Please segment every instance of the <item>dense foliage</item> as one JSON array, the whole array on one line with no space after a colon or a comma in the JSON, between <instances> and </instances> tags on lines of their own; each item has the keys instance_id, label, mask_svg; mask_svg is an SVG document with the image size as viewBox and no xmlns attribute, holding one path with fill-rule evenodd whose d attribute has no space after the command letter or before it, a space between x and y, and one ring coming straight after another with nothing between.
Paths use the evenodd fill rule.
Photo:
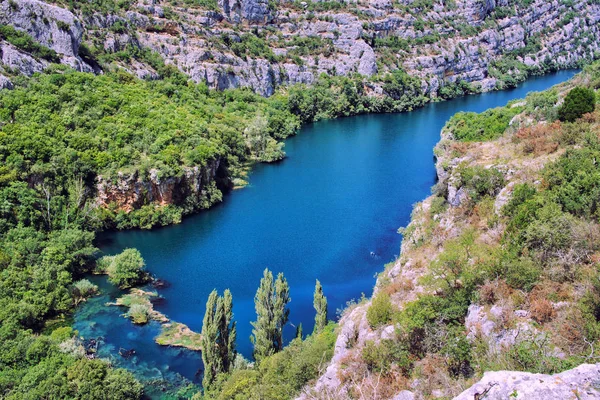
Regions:
<instances>
[{"instance_id":1,"label":"dense foliage","mask_svg":"<svg viewBox=\"0 0 600 400\"><path fill-rule=\"evenodd\" d=\"M562 106L558 110L558 118L563 121L573 122L585 114L594 111L596 99L594 90L582 87L574 87L567 95Z\"/></svg>"},{"instance_id":2,"label":"dense foliage","mask_svg":"<svg viewBox=\"0 0 600 400\"><path fill-rule=\"evenodd\" d=\"M466 112L460 112L454 115L447 124L446 128L451 131L456 140L463 141L476 141L491 140L497 138L505 131L513 117L522 111L522 107L501 107L488 110L482 113Z\"/></svg>"},{"instance_id":3,"label":"dense foliage","mask_svg":"<svg viewBox=\"0 0 600 400\"><path fill-rule=\"evenodd\" d=\"M213 388L205 393L205 399L231 400L244 399L286 399L293 398L310 381L318 377L323 371L326 365L322 360L329 360L333 354L334 343L336 339L335 324L330 323L319 333L314 333L304 340L299 338L295 339L280 352L263 358L260 365L250 368L246 363L237 363L231 374L224 374L219 377Z\"/></svg>"}]
</instances>

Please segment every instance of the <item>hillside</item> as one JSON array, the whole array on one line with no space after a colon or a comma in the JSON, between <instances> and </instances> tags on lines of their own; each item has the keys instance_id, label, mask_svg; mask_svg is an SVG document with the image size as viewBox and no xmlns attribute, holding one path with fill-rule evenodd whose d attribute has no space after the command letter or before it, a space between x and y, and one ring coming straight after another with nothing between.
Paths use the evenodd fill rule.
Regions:
<instances>
[{"instance_id":1,"label":"hillside","mask_svg":"<svg viewBox=\"0 0 600 400\"><path fill-rule=\"evenodd\" d=\"M433 189L434 194L415 207L410 225L402 230L404 237L400 258L379 275L373 298L347 309L341 320L334 355L326 373L300 398L447 398L457 396L487 371L510 370L552 375L582 364L598 363L596 351L599 329L598 311L600 295L598 260L599 227L596 205L600 182L597 162L600 130L598 110L568 122L557 119L565 116L564 98L574 87L600 88L600 69L595 63L570 81L540 93L530 93L525 100L479 114L459 113L449 121L435 150L439 182ZM534 387L525 373L486 373L482 382L457 398L464 399L486 392L492 398L528 398L560 398L576 389L580 398L597 398L598 364L552 378L542 377Z\"/></svg>"},{"instance_id":2,"label":"hillside","mask_svg":"<svg viewBox=\"0 0 600 400\"><path fill-rule=\"evenodd\" d=\"M36 44L52 49L49 53L3 32L0 42L4 75L9 78L15 72L29 74L45 69L49 62L58 60L80 71L102 71L118 65L140 77L153 79L170 74L161 64L174 66L197 83L204 82L211 88L219 89L249 87L261 95L270 96L282 85L315 83L321 74L368 77L367 91L374 96L400 96L384 87L388 73L401 69L419 80L424 93L447 98L473 90L487 90L512 86L530 74L579 65L594 58L598 52L600 7L596 2L584 0L453 0L441 1L423 0L323 1L319 2L247 0L226 0L116 1L106 0L91 3L62 0L52 4L34 0L4 0L0 5L0 24L9 25L30 35Z\"/></svg>"}]
</instances>

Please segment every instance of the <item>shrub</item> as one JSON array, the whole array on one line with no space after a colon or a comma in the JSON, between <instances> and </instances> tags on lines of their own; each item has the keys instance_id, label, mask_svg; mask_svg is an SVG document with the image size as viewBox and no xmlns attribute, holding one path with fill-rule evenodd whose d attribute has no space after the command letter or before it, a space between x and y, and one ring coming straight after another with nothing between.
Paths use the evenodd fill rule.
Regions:
<instances>
[{"instance_id":1,"label":"shrub","mask_svg":"<svg viewBox=\"0 0 600 400\"><path fill-rule=\"evenodd\" d=\"M456 140L469 142L472 141L486 141L495 139L499 137L504 133L513 117L522 111L522 107L503 107L488 110L482 113L466 112L459 112L452 117L445 126L445 130L450 131Z\"/></svg>"},{"instance_id":2,"label":"shrub","mask_svg":"<svg viewBox=\"0 0 600 400\"><path fill-rule=\"evenodd\" d=\"M98 286L93 284L87 279L83 279L74 283L72 291L76 304L85 299L89 297L94 295L98 290Z\"/></svg>"},{"instance_id":3,"label":"shrub","mask_svg":"<svg viewBox=\"0 0 600 400\"><path fill-rule=\"evenodd\" d=\"M548 322L555 317L555 311L551 303L546 299L533 299L529 307L529 310L533 319L540 323Z\"/></svg>"},{"instance_id":4,"label":"shrub","mask_svg":"<svg viewBox=\"0 0 600 400\"><path fill-rule=\"evenodd\" d=\"M146 324L149 320L150 315L150 311L148 306L144 304L132 304L128 311L127 316L136 324Z\"/></svg>"},{"instance_id":5,"label":"shrub","mask_svg":"<svg viewBox=\"0 0 600 400\"><path fill-rule=\"evenodd\" d=\"M369 323L372 328L375 328L386 324L391 321L393 312L393 306L390 297L387 293L383 292L379 292L373 299L371 304L367 311L366 316Z\"/></svg>"},{"instance_id":6,"label":"shrub","mask_svg":"<svg viewBox=\"0 0 600 400\"><path fill-rule=\"evenodd\" d=\"M479 166L474 166L470 167L461 167L458 172L461 180L461 184L468 189L473 200L478 201L485 196L496 196L504 185L504 177L502 173L495 168L486 168Z\"/></svg>"},{"instance_id":7,"label":"shrub","mask_svg":"<svg viewBox=\"0 0 600 400\"><path fill-rule=\"evenodd\" d=\"M580 87L575 87L566 96L563 104L558 111L558 118L562 121L572 122L579 118L583 115L594 111L596 98L595 97L595 92L591 89Z\"/></svg>"},{"instance_id":8,"label":"shrub","mask_svg":"<svg viewBox=\"0 0 600 400\"><path fill-rule=\"evenodd\" d=\"M31 36L24 32L19 31L8 25L0 25L0 39L3 39L12 44L16 47L35 56L51 62L59 63L60 59L57 53L53 50L37 43Z\"/></svg>"},{"instance_id":9,"label":"shrub","mask_svg":"<svg viewBox=\"0 0 600 400\"><path fill-rule=\"evenodd\" d=\"M144 269L145 263L140 253L137 249L126 249L117 256L102 257L97 264L97 268L106 272L109 276L109 281L114 284L122 288L127 288L146 281L148 277Z\"/></svg>"},{"instance_id":10,"label":"shrub","mask_svg":"<svg viewBox=\"0 0 600 400\"><path fill-rule=\"evenodd\" d=\"M370 341L366 342L362 352L362 357L366 364L369 370L373 372L387 374L395 364L406 376L412 367L412 361L405 344L401 342L389 339L384 339L377 343Z\"/></svg>"}]
</instances>

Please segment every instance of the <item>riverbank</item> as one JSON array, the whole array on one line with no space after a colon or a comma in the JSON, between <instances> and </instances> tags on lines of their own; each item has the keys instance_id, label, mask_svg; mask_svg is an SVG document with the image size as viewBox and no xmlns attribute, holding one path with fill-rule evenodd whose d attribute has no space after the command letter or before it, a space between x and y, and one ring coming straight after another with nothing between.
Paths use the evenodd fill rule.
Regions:
<instances>
[{"instance_id":1,"label":"riverbank","mask_svg":"<svg viewBox=\"0 0 600 400\"><path fill-rule=\"evenodd\" d=\"M415 206L410 223L405 227L400 258L379 275L372 300L348 309L342 316L334 356L324 375L302 397L359 395L370 398L431 398L456 396L475 382L484 371L503 369L553 374L590 361L589 349L598 339L594 329L598 322L589 312L591 298L597 296L595 259L598 235L596 222L567 203L567 196L586 196L578 193L598 190L596 181L572 187L566 175L579 154L598 149L598 111L574 123L556 122L556 112L569 90L578 85L596 88L600 73L596 63L570 81L477 117L471 114L457 114L445 127L435 151L438 181L431 196ZM487 383L478 386L502 398L510 396L513 389L520 393L522 388L493 383L505 379L500 375L489 375ZM459 140L470 120L481 118L473 130L482 139ZM569 387L541 388L550 396ZM555 196L554 191L566 187L575 191ZM580 174L593 173L596 167L580 167ZM576 232L583 228L589 236L581 241ZM556 242L557 235L568 234L565 242Z\"/></svg>"}]
</instances>

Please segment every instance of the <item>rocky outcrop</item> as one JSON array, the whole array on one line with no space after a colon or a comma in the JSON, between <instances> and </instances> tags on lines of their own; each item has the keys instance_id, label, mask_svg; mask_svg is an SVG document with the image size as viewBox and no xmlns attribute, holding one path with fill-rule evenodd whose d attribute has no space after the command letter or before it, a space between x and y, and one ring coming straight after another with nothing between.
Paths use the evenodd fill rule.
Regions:
<instances>
[{"instance_id":1,"label":"rocky outcrop","mask_svg":"<svg viewBox=\"0 0 600 400\"><path fill-rule=\"evenodd\" d=\"M476 399L497 400L514 399L541 400L577 400L596 399L600 398L600 364L584 364L573 369L554 375L535 374L524 372L504 371L486 372L481 380L455 398L455 400L472 400Z\"/></svg>"},{"instance_id":2,"label":"rocky outcrop","mask_svg":"<svg viewBox=\"0 0 600 400\"><path fill-rule=\"evenodd\" d=\"M63 8L36 0L0 1L0 24L11 25L18 30L25 31L39 43L57 52L61 57L61 61L80 71L93 72L92 68L79 58L79 48L84 30L83 26L73 13ZM25 64L23 69L19 68L21 72L28 74L38 71ZM11 59L14 65L14 55L10 55Z\"/></svg>"},{"instance_id":3,"label":"rocky outcrop","mask_svg":"<svg viewBox=\"0 0 600 400\"><path fill-rule=\"evenodd\" d=\"M175 205L183 207L184 212L190 212L198 209L207 208L215 202L220 200L219 195L213 191L218 191L215 185L218 170L221 163L219 158L208 163L207 167L184 167L182 173L173 177L161 177L158 170L153 169L149 171L148 176L142 176L138 171L131 173L119 172L115 178L110 178L98 175L96 182L96 204L101 207L114 206L118 209L129 211L140 208L144 205L151 204L162 206L167 205Z\"/></svg>"},{"instance_id":4,"label":"rocky outcrop","mask_svg":"<svg viewBox=\"0 0 600 400\"><path fill-rule=\"evenodd\" d=\"M13 87L12 81L8 78L2 75L0 75L0 90L3 89L12 89Z\"/></svg>"},{"instance_id":5,"label":"rocky outcrop","mask_svg":"<svg viewBox=\"0 0 600 400\"><path fill-rule=\"evenodd\" d=\"M308 12L309 3L271 2L264 0L219 0L217 9L173 6L161 0L135 4L120 14L102 13L75 15L66 9L37 0L15 0L0 3L0 24L11 24L60 54L63 62L85 72L92 69L78 55L82 37L109 53L127 50L128 46L150 48L160 54L167 64L175 65L194 80L220 90L248 86L264 96L271 96L278 86L297 83L313 83L320 74L347 75L355 73L370 76L400 68L421 79L424 90L434 97L443 86L460 81L471 82L484 91L495 89L504 80L524 75L524 69L543 70L549 66L563 68L594 58L600 49L600 5L582 0L572 2L536 0L526 3L503 0L457 0L454 5L444 2L418 8L410 0L395 8L389 0L373 0L357 3L342 3L332 9L325 6ZM128 62L121 65L141 78L157 78L153 67L139 63L132 65ZM247 34L260 37L261 44L252 44L252 51L241 54L232 49ZM321 45L296 52L295 38L316 39L323 41ZM23 65L25 74L34 69ZM325 42L331 47L324 51Z\"/></svg>"},{"instance_id":6,"label":"rocky outcrop","mask_svg":"<svg viewBox=\"0 0 600 400\"><path fill-rule=\"evenodd\" d=\"M0 60L4 67L7 67L12 70L17 70L24 74L29 76L37 72L41 72L48 66L48 62L44 60L35 58L31 55L20 50L14 46L4 41L0 41Z\"/></svg>"}]
</instances>

